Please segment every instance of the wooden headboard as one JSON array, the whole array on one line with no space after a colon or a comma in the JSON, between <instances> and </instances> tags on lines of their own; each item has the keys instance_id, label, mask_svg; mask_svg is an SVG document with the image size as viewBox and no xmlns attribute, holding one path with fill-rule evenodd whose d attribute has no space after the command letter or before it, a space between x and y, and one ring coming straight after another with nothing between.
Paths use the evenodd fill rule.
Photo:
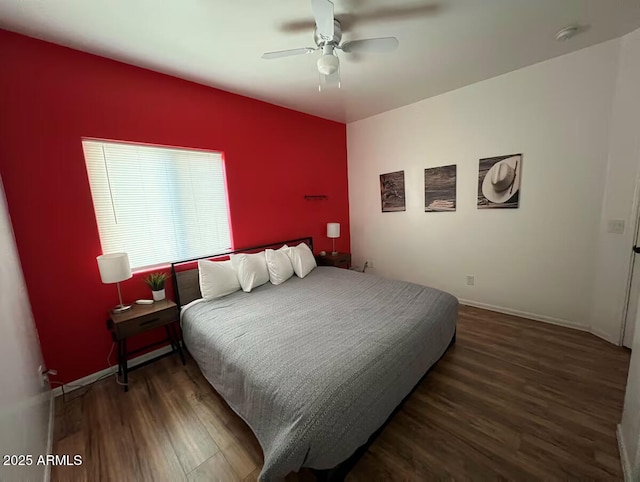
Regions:
<instances>
[{"instance_id":1,"label":"wooden headboard","mask_svg":"<svg viewBox=\"0 0 640 482\"><path fill-rule=\"evenodd\" d=\"M276 249L286 244L290 246L294 246L304 242L310 247L313 253L313 242L312 237L305 237L292 240L280 241L259 246L244 248L208 256L183 260L171 263L171 274L173 281L175 293L175 301L179 309L189 303L202 297L199 284L199 275L197 267L180 269L186 265L191 265L202 259L215 259L227 257L232 254L257 252L266 249Z\"/></svg>"}]
</instances>

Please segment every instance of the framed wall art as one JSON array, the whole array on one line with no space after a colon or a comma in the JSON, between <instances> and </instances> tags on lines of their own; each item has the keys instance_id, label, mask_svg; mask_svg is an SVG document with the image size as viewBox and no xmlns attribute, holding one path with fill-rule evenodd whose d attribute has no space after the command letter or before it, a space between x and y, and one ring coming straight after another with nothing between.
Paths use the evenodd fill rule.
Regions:
<instances>
[{"instance_id":1,"label":"framed wall art","mask_svg":"<svg viewBox=\"0 0 640 482\"><path fill-rule=\"evenodd\" d=\"M424 169L425 203L425 212L444 212L456 210L456 198L457 168L456 164L438 167Z\"/></svg>"},{"instance_id":2,"label":"framed wall art","mask_svg":"<svg viewBox=\"0 0 640 482\"><path fill-rule=\"evenodd\" d=\"M522 153L482 159L479 159L477 209L504 208L519 208L520 189L522 176Z\"/></svg>"},{"instance_id":3,"label":"framed wall art","mask_svg":"<svg viewBox=\"0 0 640 482\"><path fill-rule=\"evenodd\" d=\"M380 175L380 191L382 212L397 212L406 210L405 199L405 193L404 170Z\"/></svg>"}]
</instances>

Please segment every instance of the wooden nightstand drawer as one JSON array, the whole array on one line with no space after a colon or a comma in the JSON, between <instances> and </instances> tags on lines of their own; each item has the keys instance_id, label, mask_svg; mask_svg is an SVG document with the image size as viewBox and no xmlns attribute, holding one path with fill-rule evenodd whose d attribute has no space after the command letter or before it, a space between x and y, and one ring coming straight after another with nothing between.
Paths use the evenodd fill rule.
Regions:
<instances>
[{"instance_id":1,"label":"wooden nightstand drawer","mask_svg":"<svg viewBox=\"0 0 640 482\"><path fill-rule=\"evenodd\" d=\"M120 339L125 338L177 321L178 316L177 309L167 309L164 310L144 315L125 322L116 323L115 327L116 337Z\"/></svg>"},{"instance_id":2,"label":"wooden nightstand drawer","mask_svg":"<svg viewBox=\"0 0 640 482\"><path fill-rule=\"evenodd\" d=\"M335 255L328 254L324 256L316 256L316 263L320 266L330 266L344 268L349 268L351 263L351 253L339 253Z\"/></svg>"},{"instance_id":3,"label":"wooden nightstand drawer","mask_svg":"<svg viewBox=\"0 0 640 482\"><path fill-rule=\"evenodd\" d=\"M173 301L166 299L147 305L134 304L130 310L119 314L111 314L109 329L113 332L115 339L121 340L140 333L178 321L178 312L176 304Z\"/></svg>"}]
</instances>

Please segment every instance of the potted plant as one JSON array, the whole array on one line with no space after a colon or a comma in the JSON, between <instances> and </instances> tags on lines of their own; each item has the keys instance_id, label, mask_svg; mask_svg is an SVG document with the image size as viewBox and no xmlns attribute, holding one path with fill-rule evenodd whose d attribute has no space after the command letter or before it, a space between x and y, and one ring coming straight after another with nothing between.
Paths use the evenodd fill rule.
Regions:
<instances>
[{"instance_id":1,"label":"potted plant","mask_svg":"<svg viewBox=\"0 0 640 482\"><path fill-rule=\"evenodd\" d=\"M148 275L145 279L145 283L151 288L152 292L153 300L158 301L165 299L165 284L167 277L166 273L162 272L156 272Z\"/></svg>"}]
</instances>

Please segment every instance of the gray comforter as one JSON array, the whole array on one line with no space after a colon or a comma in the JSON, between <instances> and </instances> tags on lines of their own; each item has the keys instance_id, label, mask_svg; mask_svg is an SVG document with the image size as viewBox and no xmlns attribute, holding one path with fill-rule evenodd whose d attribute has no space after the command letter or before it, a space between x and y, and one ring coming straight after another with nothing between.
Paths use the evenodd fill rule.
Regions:
<instances>
[{"instance_id":1,"label":"gray comforter","mask_svg":"<svg viewBox=\"0 0 640 482\"><path fill-rule=\"evenodd\" d=\"M264 464L259 480L278 480L304 466L319 469L331 468L346 459L378 429L429 368L441 357L454 335L458 303L452 295L423 286L335 268L319 267L303 279L294 277L278 287L268 283L249 293L237 292L215 301L195 303L183 310L182 325L185 342L206 378L253 430L264 451Z\"/></svg>"}]
</instances>

